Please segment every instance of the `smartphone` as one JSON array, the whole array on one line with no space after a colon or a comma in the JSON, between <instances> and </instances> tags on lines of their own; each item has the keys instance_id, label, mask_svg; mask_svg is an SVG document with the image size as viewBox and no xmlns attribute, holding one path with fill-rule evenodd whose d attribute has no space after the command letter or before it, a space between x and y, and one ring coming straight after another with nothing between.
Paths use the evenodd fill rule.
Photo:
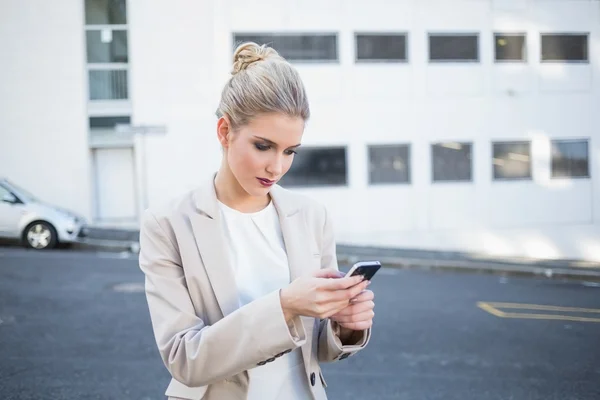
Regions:
<instances>
[{"instance_id":1,"label":"smartphone","mask_svg":"<svg viewBox=\"0 0 600 400\"><path fill-rule=\"evenodd\" d=\"M346 277L358 275L362 275L365 280L371 280L372 278L381 267L381 263L378 261L365 261L361 262L358 262L355 264L353 266L346 275Z\"/></svg>"}]
</instances>

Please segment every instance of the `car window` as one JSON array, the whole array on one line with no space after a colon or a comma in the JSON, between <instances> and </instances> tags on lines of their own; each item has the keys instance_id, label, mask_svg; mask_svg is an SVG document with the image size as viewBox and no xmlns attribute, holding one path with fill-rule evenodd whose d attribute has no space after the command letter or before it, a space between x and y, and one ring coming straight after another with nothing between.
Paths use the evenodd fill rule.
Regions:
<instances>
[{"instance_id":1,"label":"car window","mask_svg":"<svg viewBox=\"0 0 600 400\"><path fill-rule=\"evenodd\" d=\"M16 196L22 199L24 198L30 201L38 201L38 200L34 195L20 187L9 181L8 182L9 186L10 186L18 193L15 193Z\"/></svg>"},{"instance_id":2,"label":"car window","mask_svg":"<svg viewBox=\"0 0 600 400\"><path fill-rule=\"evenodd\" d=\"M1 185L0 186L0 200L1 200L7 195L11 193L11 192Z\"/></svg>"}]
</instances>

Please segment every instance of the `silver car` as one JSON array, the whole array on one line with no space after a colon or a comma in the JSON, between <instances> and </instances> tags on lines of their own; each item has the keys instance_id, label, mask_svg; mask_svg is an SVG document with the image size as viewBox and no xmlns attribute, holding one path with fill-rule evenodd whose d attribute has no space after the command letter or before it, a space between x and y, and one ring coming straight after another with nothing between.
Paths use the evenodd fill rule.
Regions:
<instances>
[{"instance_id":1,"label":"silver car","mask_svg":"<svg viewBox=\"0 0 600 400\"><path fill-rule=\"evenodd\" d=\"M26 246L36 249L49 249L61 244L68 244L76 242L81 238L85 236L87 231L85 219L69 211L42 201L23 189L3 178L0 178L0 237L21 240Z\"/></svg>"}]
</instances>

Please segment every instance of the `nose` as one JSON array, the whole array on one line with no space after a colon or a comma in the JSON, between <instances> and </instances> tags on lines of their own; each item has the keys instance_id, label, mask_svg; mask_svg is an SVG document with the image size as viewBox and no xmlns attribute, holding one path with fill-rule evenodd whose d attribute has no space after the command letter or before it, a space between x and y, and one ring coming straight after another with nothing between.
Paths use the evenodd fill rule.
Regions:
<instances>
[{"instance_id":1,"label":"nose","mask_svg":"<svg viewBox=\"0 0 600 400\"><path fill-rule=\"evenodd\" d=\"M271 176L272 177L278 177L281 175L283 168L283 161L281 156L277 155L271 159L269 164L267 166L266 170Z\"/></svg>"}]
</instances>

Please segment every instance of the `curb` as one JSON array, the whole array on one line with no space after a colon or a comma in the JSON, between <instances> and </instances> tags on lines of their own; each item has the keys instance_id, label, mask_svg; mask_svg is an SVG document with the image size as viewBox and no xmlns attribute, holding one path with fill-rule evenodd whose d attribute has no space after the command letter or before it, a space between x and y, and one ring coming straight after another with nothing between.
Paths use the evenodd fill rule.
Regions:
<instances>
[{"instance_id":1,"label":"curb","mask_svg":"<svg viewBox=\"0 0 600 400\"><path fill-rule=\"evenodd\" d=\"M377 257L384 267L402 269L414 269L446 271L495 274L498 275L513 275L532 276L550 278L561 278L570 279L600 281L600 269L595 269L548 267L523 265L519 264L499 263L480 261L450 260L405 258L395 257ZM353 264L365 257L357 255L339 254L338 259L339 263Z\"/></svg>"},{"instance_id":2,"label":"curb","mask_svg":"<svg viewBox=\"0 0 600 400\"><path fill-rule=\"evenodd\" d=\"M72 244L72 249L87 251L98 250L107 251L124 252L122 251L130 252L136 254L139 252L139 242L135 241L117 241L113 240L93 239L84 239Z\"/></svg>"},{"instance_id":3,"label":"curb","mask_svg":"<svg viewBox=\"0 0 600 400\"><path fill-rule=\"evenodd\" d=\"M446 271L493 274L498 275L512 275L531 276L547 278L600 281L600 269L596 268L548 267L537 265L528 265L516 263L486 261L480 260L476 261L462 260L426 259L404 257L380 256L376 258L387 268L432 270L442 272ZM96 239L85 239L73 244L73 249L88 251L98 250L103 251L128 252L135 254L139 254L139 241L123 241ZM367 255L338 253L338 263L351 265L358 261L368 258L373 258Z\"/></svg>"}]
</instances>

